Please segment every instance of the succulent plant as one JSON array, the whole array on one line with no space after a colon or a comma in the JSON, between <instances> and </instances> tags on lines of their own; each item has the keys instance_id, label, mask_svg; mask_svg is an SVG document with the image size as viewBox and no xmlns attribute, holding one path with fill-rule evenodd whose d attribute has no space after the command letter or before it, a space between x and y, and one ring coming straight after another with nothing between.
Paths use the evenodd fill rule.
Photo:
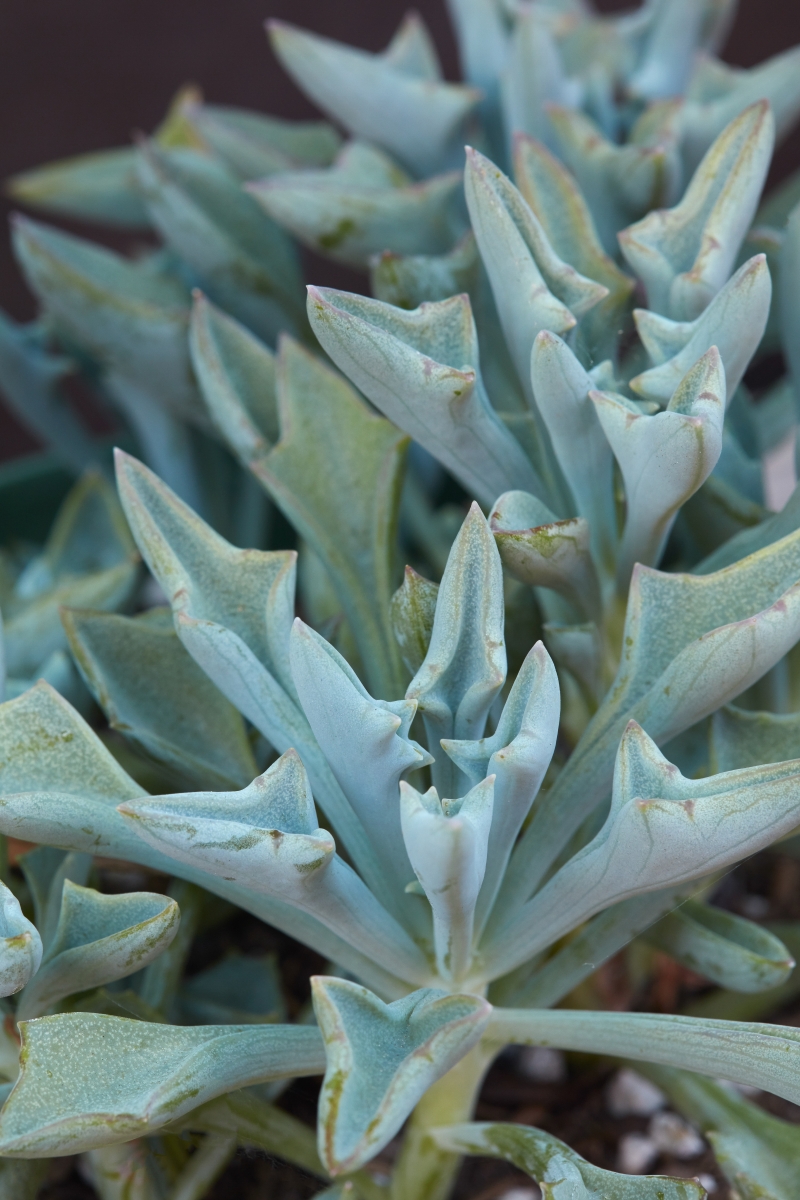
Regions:
<instances>
[{"instance_id":1,"label":"succulent plant","mask_svg":"<svg viewBox=\"0 0 800 1200\"><path fill-rule=\"evenodd\" d=\"M165 248L133 261L27 219L15 225L16 253L44 311L33 329L0 328L0 384L75 470L103 458L58 391L69 362L121 411L147 464L118 451L118 491L135 544L170 605L128 615L136 588L136 554L100 475L79 484L47 546L6 589L7 645L15 677L47 676L0 707L0 832L39 844L4 888L0 972L9 1018L0 1068L12 1089L0 1113L0 1196L36 1195L42 1158L79 1152L101 1197L201 1198L239 1144L262 1147L367 1200L445 1200L463 1153L501 1156L529 1173L554 1200L703 1197L698 1182L602 1172L544 1130L470 1122L485 1071L506 1045L542 1045L635 1060L712 1139L722 1167L742 1196L791 1200L798 1134L712 1081L720 1077L800 1102L798 1031L756 1020L791 983L793 941L710 903L726 870L800 828L800 492L775 514L764 509L760 457L797 423L797 181L758 207L774 144L800 111L796 50L745 73L714 59L734 5L663 0L605 19L568 0L505 7L494 0L452 0L467 84L445 84L423 23L408 17L384 54L373 56L277 23L270 34L283 65L351 139L322 122L294 125L180 96L162 129L136 147L43 168L14 182L18 198L59 213L157 229ZM236 958L180 983L192 935L229 904L245 910L322 954L331 972L312 979L313 1017L287 1024L272 964ZM720 985L707 1012L692 1015L558 1007L603 963L638 938ZM374 298L312 286L305 311L291 236L349 266L370 267ZM178 878L170 896L87 889L92 857L123 859ZM317 1136L273 1103L284 1080L323 1074ZM66 646L112 732L94 732L48 665ZM789 370L757 404L743 380L750 363L783 345ZM410 1117L388 1185L369 1168ZM300 554L283 547L278 511L297 532ZM166 1171L159 1138L179 1147ZM736 1020L731 994L753 1005Z\"/></svg>"}]
</instances>

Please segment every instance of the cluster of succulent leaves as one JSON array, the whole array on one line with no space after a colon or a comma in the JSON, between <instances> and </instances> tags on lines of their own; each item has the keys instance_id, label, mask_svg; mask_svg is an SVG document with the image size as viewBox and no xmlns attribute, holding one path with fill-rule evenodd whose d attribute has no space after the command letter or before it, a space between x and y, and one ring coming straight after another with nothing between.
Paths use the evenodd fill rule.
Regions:
<instances>
[{"instance_id":1,"label":"cluster of succulent leaves","mask_svg":"<svg viewBox=\"0 0 800 1200\"><path fill-rule=\"evenodd\" d=\"M776 514L765 509L760 460L797 422L800 399L800 183L794 179L760 203L773 148L800 112L800 52L791 51L747 72L715 58L735 11L731 0L652 0L622 16L598 17L580 0L450 0L467 83L447 84L421 19L409 16L382 55L368 54L278 23L270 31L277 57L333 123L290 123L180 95L159 131L137 145L40 168L11 182L18 200L54 214L158 233L162 245L131 258L25 217L14 222L15 253L42 310L33 326L0 323L0 387L76 482L41 548L19 535L0 558L6 701L0 708L0 833L36 844L13 874L3 863L0 987L5 1013L0 1042L0 1197L35 1197L50 1157L77 1153L102 1200L200 1199L240 1145L264 1148L362 1200L445 1200L463 1154L500 1156L528 1172L551 1200L701 1200L698 1182L604 1172L542 1129L470 1122L485 1071L506 1045L544 1045L636 1061L704 1131L742 1200L793 1200L800 1163L800 1133L714 1080L753 1085L800 1104L800 1033L757 1020L793 994L797 928L767 929L708 902L728 868L800 828L800 491ZM576 991L609 958L632 943L661 951L718 985L679 1015L585 1010ZM331 965L311 980L312 1004L291 1024L273 960L236 954L187 977L191 940L240 908L312 948ZM370 273L372 297L312 287L304 305L298 243ZM83 423L69 392L72 375L115 415L122 442L113 490L108 442ZM317 1134L274 1103L289 1079L323 1075ZM108 858L175 878L168 893L99 891ZM788 373L755 396L742 381L751 362L773 364L782 349ZM380 1155L408 1120L389 1180Z\"/></svg>"}]
</instances>

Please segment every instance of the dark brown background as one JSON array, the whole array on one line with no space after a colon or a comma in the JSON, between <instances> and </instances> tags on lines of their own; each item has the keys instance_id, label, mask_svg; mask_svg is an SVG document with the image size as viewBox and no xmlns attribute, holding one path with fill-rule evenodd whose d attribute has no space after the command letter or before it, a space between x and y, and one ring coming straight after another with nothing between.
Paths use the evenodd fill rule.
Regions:
<instances>
[{"instance_id":1,"label":"dark brown background","mask_svg":"<svg viewBox=\"0 0 800 1200\"><path fill-rule=\"evenodd\" d=\"M0 179L54 158L126 143L135 129L153 130L178 87L185 82L200 84L209 100L246 106L292 118L315 115L313 109L272 57L263 29L264 18L273 15L374 51L384 47L408 5L404 0L2 0L0 7ZM800 40L800 5L789 0L741 0L737 20L724 54L730 62L748 67ZM18 319L29 319L35 307L13 264L5 231L0 236L0 305ZM416 5L434 34L448 78L457 77L456 51L443 0L422 0ZM23 431L0 420L0 460L36 445ZM772 175L779 179L800 162L799 132L783 145ZM315 264L316 283L334 282L327 264ZM0 198L0 220L4 227L10 206ZM628 5L602 0L599 6L608 11Z\"/></svg>"}]
</instances>

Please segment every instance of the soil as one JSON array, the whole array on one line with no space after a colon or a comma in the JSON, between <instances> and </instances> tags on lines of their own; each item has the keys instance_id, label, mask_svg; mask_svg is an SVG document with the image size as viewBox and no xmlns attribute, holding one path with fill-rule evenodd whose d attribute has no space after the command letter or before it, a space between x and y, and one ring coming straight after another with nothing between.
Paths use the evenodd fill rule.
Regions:
<instances>
[{"instance_id":1,"label":"soil","mask_svg":"<svg viewBox=\"0 0 800 1200\"><path fill-rule=\"evenodd\" d=\"M556 1083L537 1082L521 1073L518 1052L512 1049L501 1056L488 1075L477 1108L476 1119L536 1125L561 1138L592 1163L613 1170L618 1169L619 1141L625 1134L647 1132L648 1117L614 1118L607 1109L606 1087L618 1064L581 1055L567 1056L567 1079ZM325 969L323 961L311 951L247 915L239 912L196 939L187 968L190 974L209 965L232 947L249 954L276 953L279 959L291 1017L296 1016L308 999L308 977ZM707 982L662 955L656 955L649 976L635 988L624 954L603 966L593 979L592 1007L673 1012L708 989ZM800 862L785 855L768 851L741 865L723 881L714 902L760 920L800 919ZM317 1179L264 1153L240 1150L205 1200L308 1200L325 1186ZM538 1200L538 1189L525 1174L496 1159L467 1159L458 1178L454 1200L497 1200L512 1189L525 1189L529 1200ZM95 1191L80 1177L75 1159L53 1160L50 1179L40 1191L38 1200L98 1200ZM709 1147L700 1156L684 1162L661 1157L649 1172L688 1178L706 1174L718 1182L712 1200L731 1200L731 1193ZM310 1125L314 1122L319 1081L304 1079L292 1084L279 1100L281 1106ZM775 1115L800 1124L800 1108L762 1092L752 1098ZM790 1007L770 1015L771 1021L800 1026L800 1004L795 1000ZM108 890L126 890L143 882L126 878L116 881L111 870L103 883ZM388 1145L376 1165L388 1169L398 1143Z\"/></svg>"}]
</instances>

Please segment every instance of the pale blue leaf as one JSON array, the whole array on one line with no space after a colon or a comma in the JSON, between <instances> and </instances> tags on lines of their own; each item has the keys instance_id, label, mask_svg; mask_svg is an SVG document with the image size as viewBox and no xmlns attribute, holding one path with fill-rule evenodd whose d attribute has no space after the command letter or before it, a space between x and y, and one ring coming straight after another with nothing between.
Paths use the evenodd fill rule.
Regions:
<instances>
[{"instance_id":1,"label":"pale blue leaf","mask_svg":"<svg viewBox=\"0 0 800 1200\"><path fill-rule=\"evenodd\" d=\"M340 147L342 139L331 124L321 121L290 121L256 112L230 106L203 104L189 105L186 116L203 141L233 171L243 180L260 179L277 172L302 167L322 167L330 164Z\"/></svg>"},{"instance_id":2,"label":"pale blue leaf","mask_svg":"<svg viewBox=\"0 0 800 1200\"><path fill-rule=\"evenodd\" d=\"M11 196L23 204L67 217L101 222L126 228L143 229L149 224L147 211L136 186L136 150L131 146L116 149L104 150L60 160L16 175L6 184Z\"/></svg>"},{"instance_id":3,"label":"pale blue leaf","mask_svg":"<svg viewBox=\"0 0 800 1200\"><path fill-rule=\"evenodd\" d=\"M0 882L0 996L7 996L19 992L29 981L39 968L42 956L42 943L38 930L23 914L18 901L14 894L4 883Z\"/></svg>"},{"instance_id":4,"label":"pale blue leaf","mask_svg":"<svg viewBox=\"0 0 800 1200\"><path fill-rule=\"evenodd\" d=\"M480 996L452 995L433 989L422 989L387 1006L363 987L342 980L316 976L312 980L315 1011L326 1046L327 1066L319 1108L319 1154L328 1171L337 1174L355 1169L374 1156L392 1138L423 1094L476 1044L488 1021L491 1008Z\"/></svg>"},{"instance_id":5,"label":"pale blue leaf","mask_svg":"<svg viewBox=\"0 0 800 1200\"><path fill-rule=\"evenodd\" d=\"M558 44L547 16L539 7L530 6L519 10L511 38L508 60L502 75L502 104L507 136L513 147L514 134L521 133L534 137L553 150L557 149L557 140L548 112L549 104L577 107L582 99L583 87L579 81L567 78Z\"/></svg>"},{"instance_id":6,"label":"pale blue leaf","mask_svg":"<svg viewBox=\"0 0 800 1200\"><path fill-rule=\"evenodd\" d=\"M698 317L727 281L735 262L743 239L752 221L766 176L774 143L774 124L767 101L761 101L744 110L720 134L699 165L681 201L672 209L655 211L620 233L619 240L624 256L645 285L649 308L678 321L691 321Z\"/></svg>"}]
</instances>

